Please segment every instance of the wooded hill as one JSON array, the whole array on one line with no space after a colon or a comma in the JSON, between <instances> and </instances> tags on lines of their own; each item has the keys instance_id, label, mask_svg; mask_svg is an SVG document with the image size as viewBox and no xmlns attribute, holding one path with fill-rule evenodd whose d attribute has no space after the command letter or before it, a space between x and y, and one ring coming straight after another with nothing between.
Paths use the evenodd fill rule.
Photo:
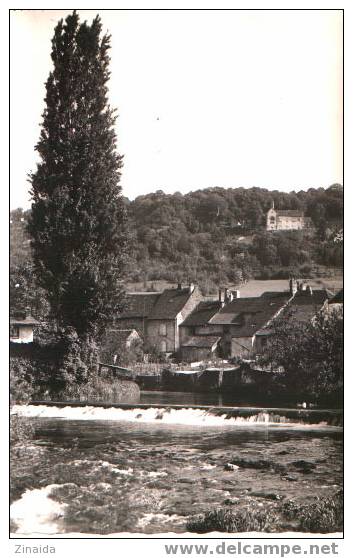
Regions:
<instances>
[{"instance_id":1,"label":"wooded hill","mask_svg":"<svg viewBox=\"0 0 353 558\"><path fill-rule=\"evenodd\" d=\"M131 282L143 282L147 288L154 280L162 279L173 282L180 281L197 281L205 294L213 293L218 285L237 284L250 278L285 278L292 274L308 277L323 273L330 268L341 268L342 261L343 187L335 183L330 187L287 193L259 188L224 188L218 187L195 191L184 195L177 192L170 195L159 191L138 197L132 201L126 199L131 231L131 246L127 280ZM11 282L14 286L23 280L23 270L31 265L30 245L25 226L29 213L18 209L11 212ZM300 209L312 220L313 226L312 230L269 233L265 231L266 214L273 200L276 209Z\"/></svg>"}]
</instances>

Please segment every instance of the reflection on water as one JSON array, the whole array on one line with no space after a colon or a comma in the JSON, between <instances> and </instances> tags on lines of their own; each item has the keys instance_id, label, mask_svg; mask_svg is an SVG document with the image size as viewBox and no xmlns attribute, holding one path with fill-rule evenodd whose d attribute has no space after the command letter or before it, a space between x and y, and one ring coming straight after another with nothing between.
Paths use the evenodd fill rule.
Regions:
<instances>
[{"instance_id":1,"label":"reflection on water","mask_svg":"<svg viewBox=\"0 0 353 558\"><path fill-rule=\"evenodd\" d=\"M325 496L338 489L342 481L342 435L337 429L314 427L295 429L279 425L213 426L183 425L140 422L92 420L88 421L51 418L35 418L36 442L31 455L26 456L27 461L20 482L27 476L27 485L34 489L54 485L61 485L52 490L52 498L66 506L58 527L62 532L103 533L115 533L124 531L152 533L185 531L187 518L191 515L204 512L218 507L275 506L277 502L289 497L306 503L316 496ZM226 464L236 460L242 465L228 471ZM170 403L176 394L168 394Z\"/></svg>"}]
</instances>

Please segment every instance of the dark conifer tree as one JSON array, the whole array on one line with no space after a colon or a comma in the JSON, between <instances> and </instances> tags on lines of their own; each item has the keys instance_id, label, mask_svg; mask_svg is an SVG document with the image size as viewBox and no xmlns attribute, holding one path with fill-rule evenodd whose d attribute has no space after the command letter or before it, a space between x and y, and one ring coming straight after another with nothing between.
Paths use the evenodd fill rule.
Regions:
<instances>
[{"instance_id":1,"label":"dark conifer tree","mask_svg":"<svg viewBox=\"0 0 353 558\"><path fill-rule=\"evenodd\" d=\"M108 323L119 308L122 298L121 282L127 249L127 228L125 208L119 183L123 157L116 152L115 112L108 104L109 57L110 39L108 35L101 36L102 26L98 15L91 24L80 23L78 14L74 12L56 26L52 44L51 58L54 66L46 84L46 103L39 142L36 147L41 159L34 174L30 174L31 192L33 203L29 224L36 272L39 283L47 292L52 311L61 325L73 326L80 335L97 333Z\"/></svg>"}]
</instances>

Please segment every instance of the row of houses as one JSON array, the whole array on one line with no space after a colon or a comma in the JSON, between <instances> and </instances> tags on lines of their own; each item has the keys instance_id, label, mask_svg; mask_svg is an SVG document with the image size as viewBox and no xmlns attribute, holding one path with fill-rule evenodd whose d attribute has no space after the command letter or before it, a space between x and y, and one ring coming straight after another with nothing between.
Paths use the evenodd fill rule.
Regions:
<instances>
[{"instance_id":1,"label":"row of houses","mask_svg":"<svg viewBox=\"0 0 353 558\"><path fill-rule=\"evenodd\" d=\"M116 320L115 328L106 333L115 354L127 349L137 340L144 340L145 350L154 349L168 356L175 355L183 362L202 361L216 356L227 359L236 357L251 358L263 350L272 334L274 321L287 307L293 312L286 314L286 319L290 314L295 321L308 322L322 309L337 309L343 305L343 290L334 296L326 289L313 289L309 286L291 279L288 290L283 292L264 292L261 296L242 298L238 290L219 289L218 300L210 300L203 297L198 287L192 284L185 286L178 284L176 288L165 289L161 292L145 293L128 293L126 309ZM31 343L33 339L33 329L39 324L31 315L22 313L12 317L10 321L10 341L17 343Z\"/></svg>"},{"instance_id":2,"label":"row of houses","mask_svg":"<svg viewBox=\"0 0 353 558\"><path fill-rule=\"evenodd\" d=\"M267 343L273 321L289 304L297 321L308 321L319 311L330 304L333 299L332 293L325 289L314 290L310 287L297 281L290 280L288 292L264 292L261 296L241 298L239 291L219 290L218 300L208 300L203 297L197 286L192 284L184 287L180 284L174 289L166 289L160 293L128 293L127 298L127 308L117 321L118 329L126 331L136 330L144 339L146 345L157 348L159 352L169 355L177 354L180 360L188 362L203 360L218 356L223 358L244 357L251 357L262 350Z\"/></svg>"}]
</instances>

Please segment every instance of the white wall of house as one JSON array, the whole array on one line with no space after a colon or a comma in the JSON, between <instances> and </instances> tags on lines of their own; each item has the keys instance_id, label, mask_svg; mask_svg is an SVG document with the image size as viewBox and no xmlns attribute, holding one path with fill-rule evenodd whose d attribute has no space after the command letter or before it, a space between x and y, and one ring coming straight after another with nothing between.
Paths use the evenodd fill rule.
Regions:
<instances>
[{"instance_id":1,"label":"white wall of house","mask_svg":"<svg viewBox=\"0 0 353 558\"><path fill-rule=\"evenodd\" d=\"M29 343L33 342L33 326L29 325L20 325L18 326L12 326L10 333L10 341L14 343ZM17 334L15 334L16 329L17 330Z\"/></svg>"}]
</instances>

